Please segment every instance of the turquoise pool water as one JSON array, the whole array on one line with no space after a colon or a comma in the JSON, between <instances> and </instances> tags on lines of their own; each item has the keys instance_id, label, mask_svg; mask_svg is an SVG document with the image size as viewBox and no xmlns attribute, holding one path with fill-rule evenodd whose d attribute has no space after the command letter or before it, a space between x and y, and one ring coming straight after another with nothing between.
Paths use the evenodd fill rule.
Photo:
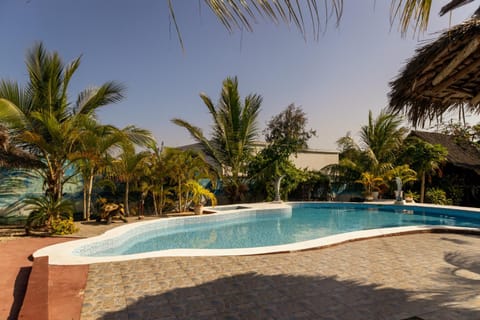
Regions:
<instances>
[{"instance_id":1,"label":"turquoise pool water","mask_svg":"<svg viewBox=\"0 0 480 320\"><path fill-rule=\"evenodd\" d=\"M246 248L281 245L320 238L332 235L354 231L371 229L421 225L436 226L442 225L449 226L472 227L476 228L480 227L480 213L436 208L385 206L370 206L347 204L304 204L294 204L291 211L246 212L225 214L219 219L201 219L206 217L195 217L195 219L176 222L169 225L151 225L143 230L127 234L121 237L100 241L93 247L81 247L75 250L75 254L85 256L108 256L125 255L170 249L188 248L193 249L219 249Z\"/></svg>"}]
</instances>

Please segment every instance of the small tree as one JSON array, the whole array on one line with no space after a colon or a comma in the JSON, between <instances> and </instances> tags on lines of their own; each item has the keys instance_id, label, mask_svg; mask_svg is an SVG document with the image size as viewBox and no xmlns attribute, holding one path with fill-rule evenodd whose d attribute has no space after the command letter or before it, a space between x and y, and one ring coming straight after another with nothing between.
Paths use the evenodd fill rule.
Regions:
<instances>
[{"instance_id":1,"label":"small tree","mask_svg":"<svg viewBox=\"0 0 480 320\"><path fill-rule=\"evenodd\" d=\"M433 145L415 137L406 140L406 146L403 152L403 158L418 174L421 180L420 200L423 204L425 196L426 177L435 174L442 174L441 165L446 159L448 151L442 146L438 144Z\"/></svg>"},{"instance_id":2,"label":"small tree","mask_svg":"<svg viewBox=\"0 0 480 320\"><path fill-rule=\"evenodd\" d=\"M280 196L278 186L283 180L285 185L292 177L296 177L297 183L292 181L288 182L290 191L294 189L298 183L299 179L304 179L304 175L300 174L295 169L289 158L292 154L296 154L300 149L308 147L307 141L316 134L315 130L306 130L307 120L306 114L300 108L291 103L284 111L274 117L267 123L267 127L264 131L267 144L265 148L260 151L250 165L249 170L249 174L255 177L257 183L268 183L265 179L269 180L274 176L276 188L278 192L275 197L278 201ZM283 179L288 177L290 179Z\"/></svg>"},{"instance_id":3,"label":"small tree","mask_svg":"<svg viewBox=\"0 0 480 320\"><path fill-rule=\"evenodd\" d=\"M256 94L250 94L241 101L238 89L238 81L236 77L224 79L220 98L216 106L207 95L202 93L200 96L212 117L213 121L211 138L206 137L201 129L181 119L173 119L172 122L187 129L194 139L201 144L204 152L208 156L212 159L225 187L225 191L228 195L230 201L233 203L241 200L245 184L244 174L253 151L253 144L257 135L257 119L262 101L262 97Z\"/></svg>"}]
</instances>

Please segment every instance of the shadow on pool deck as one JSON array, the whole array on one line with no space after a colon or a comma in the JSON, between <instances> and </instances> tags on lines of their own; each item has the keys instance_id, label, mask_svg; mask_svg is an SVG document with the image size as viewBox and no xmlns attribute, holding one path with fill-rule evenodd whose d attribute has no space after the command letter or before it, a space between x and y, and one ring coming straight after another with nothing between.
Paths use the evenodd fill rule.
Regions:
<instances>
[{"instance_id":1,"label":"shadow on pool deck","mask_svg":"<svg viewBox=\"0 0 480 320\"><path fill-rule=\"evenodd\" d=\"M145 259L127 262L115 262L91 265L82 310L82 319L245 319L340 319L344 320L379 319L400 320L407 319L480 319L480 238L475 236L448 234L416 234L403 236L379 238L350 243L325 249L260 256L214 257L177 257Z\"/></svg>"},{"instance_id":2,"label":"shadow on pool deck","mask_svg":"<svg viewBox=\"0 0 480 320\"><path fill-rule=\"evenodd\" d=\"M416 319L479 319L480 309L469 308L457 301L458 298L464 298L465 288L454 286L433 293L429 291L419 292L382 287L374 284L364 284L353 281L340 280L335 277L317 277L286 275L261 275L254 273L246 273L213 281L192 287L174 289L163 294L143 297L136 301L132 298L127 309L105 314L101 319L253 319ZM470 287L470 294L476 294L474 287Z\"/></svg>"},{"instance_id":3,"label":"shadow on pool deck","mask_svg":"<svg viewBox=\"0 0 480 320\"><path fill-rule=\"evenodd\" d=\"M32 267L21 267L16 277L13 290L13 302L9 314L8 319L17 319L22 305L30 274Z\"/></svg>"}]
</instances>

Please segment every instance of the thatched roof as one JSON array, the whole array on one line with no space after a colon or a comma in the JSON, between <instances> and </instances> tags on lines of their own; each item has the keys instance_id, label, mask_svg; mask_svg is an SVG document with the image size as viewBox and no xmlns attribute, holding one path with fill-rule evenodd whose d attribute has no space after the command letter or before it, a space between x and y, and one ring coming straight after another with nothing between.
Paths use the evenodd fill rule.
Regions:
<instances>
[{"instance_id":1,"label":"thatched roof","mask_svg":"<svg viewBox=\"0 0 480 320\"><path fill-rule=\"evenodd\" d=\"M438 133L417 131L411 131L410 136L418 137L418 138L431 144L440 144L448 150L447 158L447 162L457 167L472 170L480 175L480 151L471 144L469 143L459 141L455 136Z\"/></svg>"},{"instance_id":2,"label":"thatched roof","mask_svg":"<svg viewBox=\"0 0 480 320\"><path fill-rule=\"evenodd\" d=\"M0 167L5 168L37 168L41 166L41 162L37 159L33 155L18 148L10 144L10 139L8 131L5 127L0 125Z\"/></svg>"},{"instance_id":3,"label":"thatched roof","mask_svg":"<svg viewBox=\"0 0 480 320\"><path fill-rule=\"evenodd\" d=\"M473 18L444 32L438 39L416 50L416 55L408 61L404 69L394 81L390 83L391 89L389 96L389 111L397 113L404 113L414 125L424 125L426 121L435 119L446 111L461 107L478 112L480 111L480 19Z\"/></svg>"}]
</instances>

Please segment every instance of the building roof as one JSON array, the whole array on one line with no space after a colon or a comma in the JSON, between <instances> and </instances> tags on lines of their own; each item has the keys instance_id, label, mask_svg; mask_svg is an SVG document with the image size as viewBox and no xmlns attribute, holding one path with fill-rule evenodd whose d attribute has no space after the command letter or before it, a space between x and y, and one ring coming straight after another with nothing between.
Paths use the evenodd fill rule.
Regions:
<instances>
[{"instance_id":1,"label":"building roof","mask_svg":"<svg viewBox=\"0 0 480 320\"><path fill-rule=\"evenodd\" d=\"M418 131L412 131L409 136L415 136L431 144L440 144L448 150L447 161L453 165L459 167L472 170L479 174L480 174L480 151L471 144L459 142L454 136L439 133Z\"/></svg>"},{"instance_id":2,"label":"building roof","mask_svg":"<svg viewBox=\"0 0 480 320\"><path fill-rule=\"evenodd\" d=\"M424 125L426 121L434 120L446 111L465 106L468 109L474 109L478 111L480 106L480 20L475 17L465 22L453 27L441 34L438 39L417 49L415 56L410 59L395 80L390 83L391 90L389 94L389 110L396 113L404 113L414 125Z\"/></svg>"}]
</instances>

